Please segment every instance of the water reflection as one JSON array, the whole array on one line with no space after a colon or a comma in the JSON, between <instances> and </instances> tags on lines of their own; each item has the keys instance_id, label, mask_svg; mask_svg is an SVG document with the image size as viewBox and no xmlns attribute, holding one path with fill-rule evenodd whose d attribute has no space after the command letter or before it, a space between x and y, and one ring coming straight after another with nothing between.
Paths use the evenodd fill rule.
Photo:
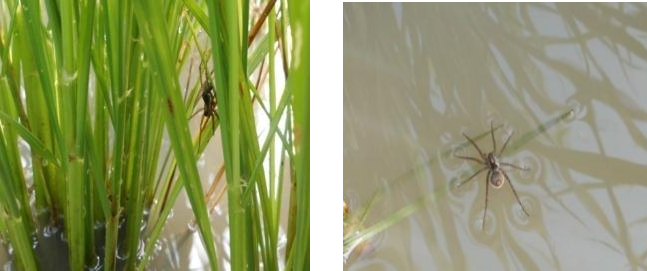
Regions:
<instances>
[{"instance_id":1,"label":"water reflection","mask_svg":"<svg viewBox=\"0 0 647 271\"><path fill-rule=\"evenodd\" d=\"M382 233L380 244L373 253L346 265L351 270L462 270L466 269L593 270L647 269L647 211L641 210L647 201L647 88L647 5L638 3L551 4L547 3L491 4L346 4L344 8L344 193L357 193L357 202L367 202L376 190L383 192L366 223L375 223L426 195L433 195L423 208ZM529 165L531 172L509 172L517 190L531 217L525 218L509 188L490 190L486 230L481 232L485 186L484 176L457 190L450 183L468 176L478 168L444 153L463 143L461 133L478 134L488 130L490 121L504 124L503 129L517 131L512 143L518 145L506 154L507 161ZM542 129L538 128L562 114L566 116ZM468 154L474 156L474 150L463 150ZM477 142L489 146L486 139Z\"/></svg>"}]
</instances>

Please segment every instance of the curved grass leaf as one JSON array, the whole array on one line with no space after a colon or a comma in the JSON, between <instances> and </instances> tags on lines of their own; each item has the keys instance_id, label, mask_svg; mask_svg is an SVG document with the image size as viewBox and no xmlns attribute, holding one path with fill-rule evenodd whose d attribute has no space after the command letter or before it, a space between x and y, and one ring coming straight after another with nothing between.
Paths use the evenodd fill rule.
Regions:
<instances>
[{"instance_id":1,"label":"curved grass leaf","mask_svg":"<svg viewBox=\"0 0 647 271\"><path fill-rule=\"evenodd\" d=\"M35 136L31 132L12 117L3 112L0 112L0 119L14 128L17 132L30 146L31 150L42 156L45 159L54 163L59 167L60 163L56 158L52 152L46 148L44 144Z\"/></svg>"}]
</instances>

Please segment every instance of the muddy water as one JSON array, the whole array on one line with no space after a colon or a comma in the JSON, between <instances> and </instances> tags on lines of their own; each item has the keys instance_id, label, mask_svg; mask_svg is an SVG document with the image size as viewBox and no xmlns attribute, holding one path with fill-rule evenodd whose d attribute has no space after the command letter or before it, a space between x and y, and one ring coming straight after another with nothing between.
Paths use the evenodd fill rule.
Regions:
<instances>
[{"instance_id":1,"label":"muddy water","mask_svg":"<svg viewBox=\"0 0 647 271\"><path fill-rule=\"evenodd\" d=\"M344 8L344 194L352 209L360 209L375 193L379 195L365 223L367 227L422 198L430 199L422 207L377 236L361 256L345 264L347 270L625 270L647 269L647 100L647 5L639 4L346 4ZM454 155L479 156L461 134L472 136L485 135L474 141L485 153L492 150L492 141L488 134L491 121L497 129L494 134L500 149L508 135L515 132L501 160L528 168L528 172L505 168L529 216L525 215L507 181L499 190L490 186L485 226L482 230L485 203L486 173L459 187L455 186L481 167L475 163L458 159Z\"/></svg>"}]
</instances>

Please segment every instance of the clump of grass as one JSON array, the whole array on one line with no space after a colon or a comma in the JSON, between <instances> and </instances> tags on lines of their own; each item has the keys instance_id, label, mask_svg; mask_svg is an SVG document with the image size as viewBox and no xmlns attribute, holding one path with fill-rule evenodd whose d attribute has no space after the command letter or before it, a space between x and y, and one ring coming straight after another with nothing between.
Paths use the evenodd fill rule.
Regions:
<instances>
[{"instance_id":1,"label":"clump of grass","mask_svg":"<svg viewBox=\"0 0 647 271\"><path fill-rule=\"evenodd\" d=\"M19 1L9 0L0 4L0 176L0 235L13 246L17 267L26 270L37 270L41 265L32 244L34 232L45 224L35 221L35 210L48 209L46 222L63 226L67 237L69 268L75 270L97 265L98 256L105 271L117 269L117 249L128 258L119 265L128 270L147 268L153 248L181 191L186 190L212 271L217 269L221 262L217 252L197 163L210 141L219 135L222 141L230 231L231 263L233 270L263 269L275 270L284 265L289 269L303 270L309 263L309 3L301 1L224 1L97 1L89 0L57 2L32 0ZM202 117L201 125L196 131L188 124L201 106L201 87L208 81L214 84L218 116ZM193 68L194 55L199 55L199 80L188 78L185 88L180 82L182 72ZM286 258L278 255L279 228L288 226L288 245ZM94 224L105 225L102 239L95 237ZM269 131L259 136L258 123L269 123ZM27 152L18 149L22 140L30 147ZM281 208L290 208L288 218L281 217ZM170 149L163 148L165 133L170 141ZM144 254L138 254L140 240L144 240ZM282 64L284 73L274 71L277 62ZM260 5L262 12L255 12L249 5ZM25 169L25 155L31 162L31 169ZM291 188L287 196L282 193L284 184ZM287 80L286 86L279 89L277 82ZM207 165L214 173L221 165Z\"/></svg>"}]
</instances>

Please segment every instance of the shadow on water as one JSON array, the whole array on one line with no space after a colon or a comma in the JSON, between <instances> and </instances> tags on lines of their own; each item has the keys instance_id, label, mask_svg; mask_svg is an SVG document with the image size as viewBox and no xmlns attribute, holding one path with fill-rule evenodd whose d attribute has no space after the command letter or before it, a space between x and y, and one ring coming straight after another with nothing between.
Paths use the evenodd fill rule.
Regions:
<instances>
[{"instance_id":1,"label":"shadow on water","mask_svg":"<svg viewBox=\"0 0 647 271\"><path fill-rule=\"evenodd\" d=\"M354 195L355 208L367 202L377 190L380 195L365 223L366 228L381 224L380 242L370 254L346 265L346 269L361 270L494 269L498 270L647 269L647 212L640 210L647 202L647 91L647 4L595 4L510 3L506 4L344 4L344 195ZM514 130L516 134L503 160L529 166L531 172L510 172L512 181L530 215L527 219L508 188L490 191L486 229L481 231L485 184L483 177L457 189L450 189L452 183L471 175L477 168L448 154L455 152L474 156L474 150L460 148L465 142L460 133L475 135L488 131L490 120L503 125L497 133L498 142ZM491 150L490 140L479 140L481 148ZM382 224L393 216L398 216L399 223ZM548 126L548 121L560 119Z\"/></svg>"}]
</instances>

